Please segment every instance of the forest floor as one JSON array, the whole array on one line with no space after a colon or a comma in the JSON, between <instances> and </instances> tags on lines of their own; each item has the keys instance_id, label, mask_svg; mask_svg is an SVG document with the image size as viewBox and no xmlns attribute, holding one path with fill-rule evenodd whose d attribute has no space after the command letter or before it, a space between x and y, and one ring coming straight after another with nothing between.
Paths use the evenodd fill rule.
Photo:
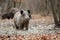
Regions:
<instances>
[{"instance_id":1,"label":"forest floor","mask_svg":"<svg viewBox=\"0 0 60 40\"><path fill-rule=\"evenodd\" d=\"M3 40L59 40L60 38L60 28L56 29L54 28L55 26L54 21L52 16L45 16L41 17L38 13L38 15L32 15L32 18L29 23L29 29L27 30L18 30L14 28L14 20L13 19L9 19L8 21L8 19L2 20L0 20L0 39Z\"/></svg>"}]
</instances>

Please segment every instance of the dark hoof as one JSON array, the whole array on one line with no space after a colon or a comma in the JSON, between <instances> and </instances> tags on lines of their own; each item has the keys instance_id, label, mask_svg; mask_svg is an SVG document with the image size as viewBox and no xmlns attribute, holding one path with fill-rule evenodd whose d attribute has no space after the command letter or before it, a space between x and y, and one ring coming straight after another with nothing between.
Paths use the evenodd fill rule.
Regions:
<instances>
[{"instance_id":1,"label":"dark hoof","mask_svg":"<svg viewBox=\"0 0 60 40\"><path fill-rule=\"evenodd\" d=\"M19 27L16 27L16 29L19 29Z\"/></svg>"},{"instance_id":2,"label":"dark hoof","mask_svg":"<svg viewBox=\"0 0 60 40\"><path fill-rule=\"evenodd\" d=\"M28 28L25 29L28 30Z\"/></svg>"}]
</instances>

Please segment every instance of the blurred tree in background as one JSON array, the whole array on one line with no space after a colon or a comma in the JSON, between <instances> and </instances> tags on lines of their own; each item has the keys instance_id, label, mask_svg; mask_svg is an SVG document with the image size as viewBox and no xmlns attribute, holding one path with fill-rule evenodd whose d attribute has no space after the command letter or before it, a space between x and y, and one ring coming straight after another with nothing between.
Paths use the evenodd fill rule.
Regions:
<instances>
[{"instance_id":1,"label":"blurred tree in background","mask_svg":"<svg viewBox=\"0 0 60 40\"><path fill-rule=\"evenodd\" d=\"M0 6L2 10L1 9L2 13L5 13L5 11L9 10L10 12L10 8L15 8L13 7L17 8L20 8L25 10L30 9L32 13L36 13L45 15L49 14L48 11L51 10L49 1L47 0L0 0ZM48 12L46 13L39 13L41 12Z\"/></svg>"},{"instance_id":2,"label":"blurred tree in background","mask_svg":"<svg viewBox=\"0 0 60 40\"><path fill-rule=\"evenodd\" d=\"M0 0L0 6L2 14L7 13L9 12L11 8L16 8L14 7L18 8L20 7L20 5L21 1L19 0Z\"/></svg>"}]
</instances>

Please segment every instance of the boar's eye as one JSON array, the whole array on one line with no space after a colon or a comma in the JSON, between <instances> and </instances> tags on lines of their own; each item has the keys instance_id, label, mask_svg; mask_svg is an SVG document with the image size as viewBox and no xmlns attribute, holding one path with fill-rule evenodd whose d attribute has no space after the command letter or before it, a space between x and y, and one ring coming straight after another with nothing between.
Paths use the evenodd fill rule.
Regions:
<instances>
[{"instance_id":1,"label":"boar's eye","mask_svg":"<svg viewBox=\"0 0 60 40\"><path fill-rule=\"evenodd\" d=\"M22 16L25 16L24 12L23 14L24 11L22 10L20 11Z\"/></svg>"},{"instance_id":2,"label":"boar's eye","mask_svg":"<svg viewBox=\"0 0 60 40\"><path fill-rule=\"evenodd\" d=\"M30 10L26 10L28 11L29 14L30 12Z\"/></svg>"},{"instance_id":3,"label":"boar's eye","mask_svg":"<svg viewBox=\"0 0 60 40\"><path fill-rule=\"evenodd\" d=\"M23 10L19 11L22 13L20 14L23 14Z\"/></svg>"}]
</instances>

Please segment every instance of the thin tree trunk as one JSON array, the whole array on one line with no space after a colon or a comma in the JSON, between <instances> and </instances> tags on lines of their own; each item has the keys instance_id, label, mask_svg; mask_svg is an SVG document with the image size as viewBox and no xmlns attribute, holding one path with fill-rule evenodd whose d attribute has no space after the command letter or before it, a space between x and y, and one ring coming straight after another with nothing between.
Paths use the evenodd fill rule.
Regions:
<instances>
[{"instance_id":1,"label":"thin tree trunk","mask_svg":"<svg viewBox=\"0 0 60 40\"><path fill-rule=\"evenodd\" d=\"M57 11L59 19L59 24L60 22L60 0L57 0Z\"/></svg>"},{"instance_id":2,"label":"thin tree trunk","mask_svg":"<svg viewBox=\"0 0 60 40\"><path fill-rule=\"evenodd\" d=\"M53 12L54 22L55 20L55 25L59 24L58 23L56 12L55 13L53 2L52 1L54 0L50 0L52 12Z\"/></svg>"}]
</instances>

